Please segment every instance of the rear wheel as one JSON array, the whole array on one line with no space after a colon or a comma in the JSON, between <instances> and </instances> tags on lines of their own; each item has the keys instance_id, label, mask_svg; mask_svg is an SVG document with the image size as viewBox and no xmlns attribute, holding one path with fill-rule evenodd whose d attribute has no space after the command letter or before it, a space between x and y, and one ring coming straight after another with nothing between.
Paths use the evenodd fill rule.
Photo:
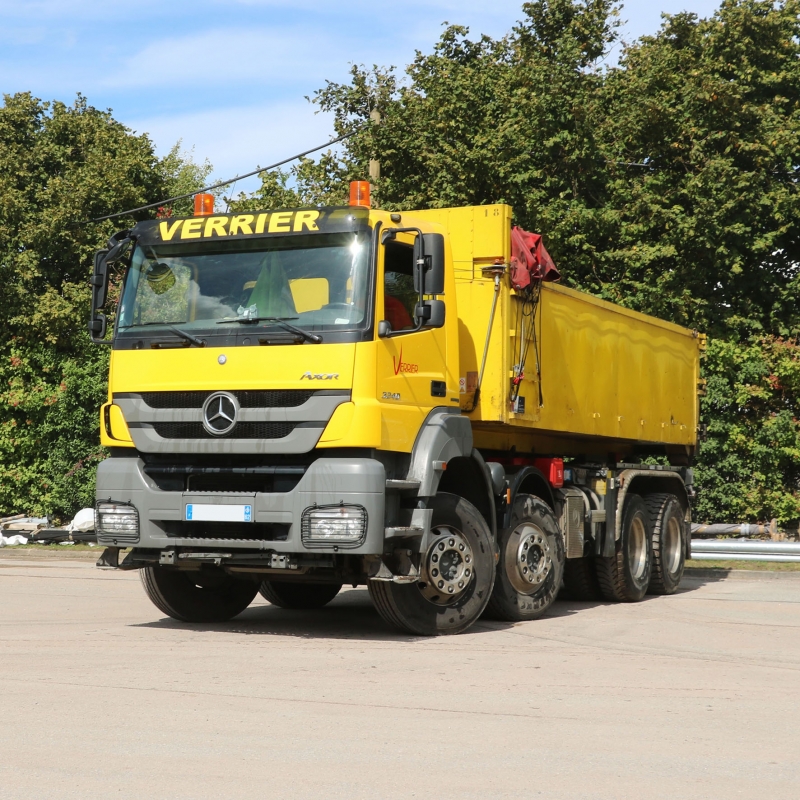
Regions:
<instances>
[{"instance_id":1,"label":"rear wheel","mask_svg":"<svg viewBox=\"0 0 800 800\"><path fill-rule=\"evenodd\" d=\"M174 619L186 622L224 622L236 616L249 606L258 591L258 585L252 581L234 578L219 569L212 567L189 571L171 569L160 566L149 566L141 569L140 576L147 595L157 608Z\"/></svg>"},{"instance_id":2,"label":"rear wheel","mask_svg":"<svg viewBox=\"0 0 800 800\"><path fill-rule=\"evenodd\" d=\"M684 512L677 497L671 494L650 494L645 497L653 528L653 568L648 592L652 594L669 595L677 590L683 575L685 563L685 554L683 538L684 520Z\"/></svg>"},{"instance_id":3,"label":"rear wheel","mask_svg":"<svg viewBox=\"0 0 800 800\"><path fill-rule=\"evenodd\" d=\"M323 584L264 580L258 589L263 598L272 604L287 609L316 609L321 608L333 600L340 591L342 584Z\"/></svg>"},{"instance_id":4,"label":"rear wheel","mask_svg":"<svg viewBox=\"0 0 800 800\"><path fill-rule=\"evenodd\" d=\"M455 495L440 492L431 502L433 512L430 544L421 558L419 582L406 584L369 580L369 592L376 609L387 622L403 631L419 635L457 634L470 627L484 610L491 594L495 569L495 551L489 527L476 508L469 502Z\"/></svg>"},{"instance_id":5,"label":"rear wheel","mask_svg":"<svg viewBox=\"0 0 800 800\"><path fill-rule=\"evenodd\" d=\"M590 601L600 599L601 595L593 559L586 557L572 559L567 559L564 568L564 598L581 601Z\"/></svg>"},{"instance_id":6,"label":"rear wheel","mask_svg":"<svg viewBox=\"0 0 800 800\"><path fill-rule=\"evenodd\" d=\"M604 599L614 601L636 602L644 598L650 581L653 560L652 529L648 509L641 497L637 495L628 495L624 507L620 538L616 543L615 556L595 558L595 562L600 589Z\"/></svg>"},{"instance_id":7,"label":"rear wheel","mask_svg":"<svg viewBox=\"0 0 800 800\"><path fill-rule=\"evenodd\" d=\"M500 536L500 554L494 588L486 612L496 619L513 621L534 619L542 615L554 601L561 585L565 556L563 538L552 510L539 497L521 493L514 499L509 526Z\"/></svg>"}]
</instances>

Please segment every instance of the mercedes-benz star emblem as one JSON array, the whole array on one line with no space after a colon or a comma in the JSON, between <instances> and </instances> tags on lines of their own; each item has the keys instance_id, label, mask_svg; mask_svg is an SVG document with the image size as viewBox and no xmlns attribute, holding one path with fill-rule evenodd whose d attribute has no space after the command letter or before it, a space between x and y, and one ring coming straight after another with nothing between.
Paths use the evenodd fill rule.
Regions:
<instances>
[{"instance_id":1,"label":"mercedes-benz star emblem","mask_svg":"<svg viewBox=\"0 0 800 800\"><path fill-rule=\"evenodd\" d=\"M214 436L223 436L231 432L236 425L239 411L239 405L235 396L226 392L217 392L210 395L206 400L203 406L203 426L208 433Z\"/></svg>"}]
</instances>

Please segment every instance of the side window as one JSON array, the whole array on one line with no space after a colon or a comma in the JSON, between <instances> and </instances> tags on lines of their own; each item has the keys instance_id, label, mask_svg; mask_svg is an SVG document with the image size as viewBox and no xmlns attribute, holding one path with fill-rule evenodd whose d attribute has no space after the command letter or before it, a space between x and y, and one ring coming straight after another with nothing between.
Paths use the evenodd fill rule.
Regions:
<instances>
[{"instance_id":1,"label":"side window","mask_svg":"<svg viewBox=\"0 0 800 800\"><path fill-rule=\"evenodd\" d=\"M418 297L413 284L413 247L396 241L385 244L384 285L384 319L390 323L393 331L409 330L415 328L413 316Z\"/></svg>"}]
</instances>

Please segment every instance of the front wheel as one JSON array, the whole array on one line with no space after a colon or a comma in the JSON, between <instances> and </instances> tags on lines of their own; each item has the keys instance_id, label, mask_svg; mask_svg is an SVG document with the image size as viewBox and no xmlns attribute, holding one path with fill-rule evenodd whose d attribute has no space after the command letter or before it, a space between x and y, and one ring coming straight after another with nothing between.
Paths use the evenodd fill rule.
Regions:
<instances>
[{"instance_id":1,"label":"front wheel","mask_svg":"<svg viewBox=\"0 0 800 800\"><path fill-rule=\"evenodd\" d=\"M407 584L370 580L368 588L374 605L385 621L404 632L427 636L462 633L478 619L488 603L494 582L495 550L489 527L477 509L469 502L455 495L441 492L431 500L432 524L430 543L421 559L419 582Z\"/></svg>"},{"instance_id":2,"label":"front wheel","mask_svg":"<svg viewBox=\"0 0 800 800\"><path fill-rule=\"evenodd\" d=\"M236 616L248 607L258 591L258 584L252 581L235 578L216 568L210 567L189 571L171 569L160 566L148 566L141 569L140 576L147 595L157 608L174 619L186 622L224 622Z\"/></svg>"},{"instance_id":3,"label":"front wheel","mask_svg":"<svg viewBox=\"0 0 800 800\"><path fill-rule=\"evenodd\" d=\"M500 535L500 553L495 584L486 612L494 618L509 621L531 620L540 616L553 604L560 588L564 569L565 553L563 538L553 511L540 498L527 494L520 494L515 497L508 528Z\"/></svg>"}]
</instances>

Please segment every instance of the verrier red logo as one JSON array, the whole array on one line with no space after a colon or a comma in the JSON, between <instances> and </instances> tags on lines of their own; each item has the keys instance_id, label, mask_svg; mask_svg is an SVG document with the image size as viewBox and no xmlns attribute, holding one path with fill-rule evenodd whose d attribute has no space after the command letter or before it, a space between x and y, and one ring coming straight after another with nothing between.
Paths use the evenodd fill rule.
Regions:
<instances>
[{"instance_id":1,"label":"verrier red logo","mask_svg":"<svg viewBox=\"0 0 800 800\"><path fill-rule=\"evenodd\" d=\"M394 374L397 375L400 373L417 373L419 369L418 365L402 361L402 346L399 357L393 357Z\"/></svg>"}]
</instances>

